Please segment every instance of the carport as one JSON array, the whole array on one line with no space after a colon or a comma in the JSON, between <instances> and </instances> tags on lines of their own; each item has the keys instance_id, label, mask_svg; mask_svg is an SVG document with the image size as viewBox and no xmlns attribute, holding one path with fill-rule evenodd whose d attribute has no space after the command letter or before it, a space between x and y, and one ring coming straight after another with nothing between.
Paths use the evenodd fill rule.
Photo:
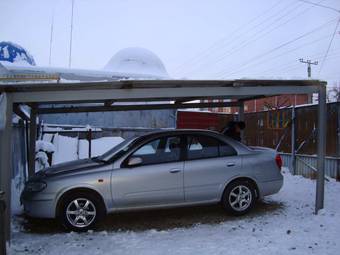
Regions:
<instances>
[{"instance_id":1,"label":"carport","mask_svg":"<svg viewBox=\"0 0 340 255\"><path fill-rule=\"evenodd\" d=\"M5 215L0 218L0 224L5 223L1 228L4 232L4 236L0 236L0 247L3 240L10 241L11 181L11 147L12 113L16 114L21 118L29 121L29 147L28 172L29 176L34 174L35 160L35 143L37 136L37 126L36 117L40 114L70 113L116 111L169 109L227 107L239 107L238 115L241 121L244 117L244 101L283 94L305 94L318 93L318 99L318 144L317 151L318 155L315 209L316 215L324 206L324 169L326 125L326 82L317 80L121 80L123 81L80 83L41 83L4 84L0 85L0 189L4 194L0 195L6 203ZM23 110L23 104L30 108L30 115ZM224 102L214 102L214 99L222 99Z\"/></svg>"}]
</instances>

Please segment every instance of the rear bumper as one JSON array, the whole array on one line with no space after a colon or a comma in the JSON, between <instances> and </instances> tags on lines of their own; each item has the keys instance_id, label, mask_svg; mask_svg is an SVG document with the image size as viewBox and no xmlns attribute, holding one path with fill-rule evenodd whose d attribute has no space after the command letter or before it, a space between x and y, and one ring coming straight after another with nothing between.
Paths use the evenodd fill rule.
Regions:
<instances>
[{"instance_id":1,"label":"rear bumper","mask_svg":"<svg viewBox=\"0 0 340 255\"><path fill-rule=\"evenodd\" d=\"M274 180L266 182L263 182L258 184L259 188L260 197L264 197L265 196L274 194L279 192L283 185L283 177L282 179Z\"/></svg>"}]
</instances>

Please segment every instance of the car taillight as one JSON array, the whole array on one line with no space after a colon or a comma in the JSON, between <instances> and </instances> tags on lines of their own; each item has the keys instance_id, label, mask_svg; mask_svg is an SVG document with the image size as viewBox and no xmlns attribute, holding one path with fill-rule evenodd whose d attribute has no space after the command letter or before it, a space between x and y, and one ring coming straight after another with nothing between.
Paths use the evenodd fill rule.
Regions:
<instances>
[{"instance_id":1,"label":"car taillight","mask_svg":"<svg viewBox=\"0 0 340 255\"><path fill-rule=\"evenodd\" d=\"M281 168L283 164L282 159L280 155L276 155L275 160L276 163L279 169L281 169Z\"/></svg>"}]
</instances>

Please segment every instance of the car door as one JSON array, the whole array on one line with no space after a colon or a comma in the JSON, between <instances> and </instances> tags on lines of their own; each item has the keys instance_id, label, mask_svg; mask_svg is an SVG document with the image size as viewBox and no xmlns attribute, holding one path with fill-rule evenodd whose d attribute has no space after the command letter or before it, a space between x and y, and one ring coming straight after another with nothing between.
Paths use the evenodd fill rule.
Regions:
<instances>
[{"instance_id":1,"label":"car door","mask_svg":"<svg viewBox=\"0 0 340 255\"><path fill-rule=\"evenodd\" d=\"M186 160L184 166L184 182L185 202L199 202L219 200L225 184L229 179L237 174L241 167L241 160L237 155L236 150L228 144L214 137L205 135L188 135L186 138Z\"/></svg>"},{"instance_id":2,"label":"car door","mask_svg":"<svg viewBox=\"0 0 340 255\"><path fill-rule=\"evenodd\" d=\"M112 190L114 203L119 207L143 207L148 206L180 203L184 202L183 175L184 162L182 158L183 152L183 139L179 136L170 136L155 139L146 143L138 148L129 156L123 162L121 169L113 170L112 179ZM138 165L132 166L128 166L128 161L141 161Z\"/></svg>"}]
</instances>

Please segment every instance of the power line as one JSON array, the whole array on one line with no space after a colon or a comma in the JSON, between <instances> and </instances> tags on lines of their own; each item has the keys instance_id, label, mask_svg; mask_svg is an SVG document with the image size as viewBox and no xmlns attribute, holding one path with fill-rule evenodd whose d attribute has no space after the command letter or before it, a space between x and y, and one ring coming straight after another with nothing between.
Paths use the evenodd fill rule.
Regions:
<instances>
[{"instance_id":1,"label":"power line","mask_svg":"<svg viewBox=\"0 0 340 255\"><path fill-rule=\"evenodd\" d=\"M251 66L257 65L258 66L265 63L269 63L268 62L280 57L288 54L295 51L299 50L300 48L308 46L316 43L329 38L332 35L327 35L307 43L300 44L300 45L292 49L287 50L279 54L274 56L269 59L261 60L263 61L253 63ZM270 70L274 68L269 69ZM249 66L248 67L249 69Z\"/></svg>"},{"instance_id":2,"label":"power line","mask_svg":"<svg viewBox=\"0 0 340 255\"><path fill-rule=\"evenodd\" d=\"M277 65L275 66L260 72L258 75L263 75L269 72L273 73L274 71L274 74L276 70L279 70L280 74L293 70L296 70L301 66L300 63L296 63L296 59L292 60L294 61L290 61L283 65ZM330 60L334 60L340 57L340 51L338 50L334 50L330 52L334 53L327 58ZM323 55L323 53L316 53L318 54L314 54L310 55L310 57L317 58Z\"/></svg>"},{"instance_id":3,"label":"power line","mask_svg":"<svg viewBox=\"0 0 340 255\"><path fill-rule=\"evenodd\" d=\"M214 42L211 46L206 49L202 51L197 55L193 57L176 67L175 70L181 69L184 66L188 64L205 56L209 55L210 51L216 49L218 49L220 43L222 43L222 44L227 41L230 41L232 37L238 34L242 29L244 27L253 23L264 15L269 12L277 6L281 4L283 2L279 0L273 5L269 8L267 9L259 15L255 16L254 18L238 27L234 30L227 36L225 36L222 38ZM256 25L251 28L253 29L255 28L259 25ZM235 38L239 38L240 34L238 37Z\"/></svg>"},{"instance_id":4,"label":"power line","mask_svg":"<svg viewBox=\"0 0 340 255\"><path fill-rule=\"evenodd\" d=\"M264 24L268 21L273 17L276 19L272 20L269 24L257 31L251 31L253 32L250 37L249 39L245 39L240 42L236 41L235 42L234 46L232 47L228 50L220 55L219 55L217 59L213 59L205 63L202 63L196 70L196 71L201 69L205 67L207 65L211 64L215 65L226 59L226 57L230 56L238 52L244 48L248 45L255 42L261 38L262 38L267 35L272 31L281 26L281 24L280 24L269 31L266 31L269 29L278 22L282 19L291 14L292 10L293 11L300 7L299 6L295 6L290 4L284 8L278 12L278 13L271 16L259 24L260 25ZM287 9L289 9L280 16L278 18L277 15L282 14L282 12L286 10ZM297 5L296 1L294 4ZM240 34L239 39L241 36Z\"/></svg>"},{"instance_id":5,"label":"power line","mask_svg":"<svg viewBox=\"0 0 340 255\"><path fill-rule=\"evenodd\" d=\"M302 2L316 6L332 10L337 12L340 13L340 10L337 9L329 6L323 5L322 4L309 1L305 0L297 0L301 2Z\"/></svg>"},{"instance_id":6,"label":"power line","mask_svg":"<svg viewBox=\"0 0 340 255\"><path fill-rule=\"evenodd\" d=\"M72 51L72 47L73 31L73 22L74 6L74 0L72 0L71 18L71 22L70 37L69 55L69 67L71 67L71 63Z\"/></svg>"},{"instance_id":7,"label":"power line","mask_svg":"<svg viewBox=\"0 0 340 255\"><path fill-rule=\"evenodd\" d=\"M274 71L278 69L281 71L288 71L294 69L296 69L299 65L300 67L300 63L296 63L294 64L290 61L284 65L272 67L263 71L260 72L262 73L266 73ZM334 55L331 55L328 59L336 57L339 57L340 55L338 55L340 52L340 51L335 50L334 52L333 50ZM323 55L323 53L317 53L319 54L314 54L310 55L310 57L317 58ZM294 59L293 61L295 62L296 60Z\"/></svg>"},{"instance_id":8,"label":"power line","mask_svg":"<svg viewBox=\"0 0 340 255\"><path fill-rule=\"evenodd\" d=\"M229 56L240 50L251 43L256 41L264 37L273 31L284 25L288 23L296 18L300 17L300 15L308 11L314 7L310 7L310 8L305 9L283 23L278 24L278 25L265 33L259 37L249 42L244 45L240 45L242 46L238 49L232 52L232 54L229 54ZM226 72L223 70L219 72L215 75L220 75ZM325 0L321 0L320 2L324 1Z\"/></svg>"},{"instance_id":9,"label":"power line","mask_svg":"<svg viewBox=\"0 0 340 255\"><path fill-rule=\"evenodd\" d=\"M213 64L219 63L227 57L232 55L238 52L244 48L248 45L255 42L260 39L264 37L273 31L293 20L299 17L304 13L308 11L314 7L311 7L303 10L284 22L277 25L278 26L272 27L270 30L270 27L285 17L291 14L291 11L297 9L297 7L292 6L294 7L290 9L285 13L277 18L263 29L253 34L255 37L251 40L244 40L235 47L232 48L228 51L223 54L218 58L214 60L213 59ZM221 71L214 75L219 75L224 73L226 71ZM321 2L325 0L322 0L318 2ZM290 4L288 7L292 7ZM195 69L198 70L200 69Z\"/></svg>"},{"instance_id":10,"label":"power line","mask_svg":"<svg viewBox=\"0 0 340 255\"><path fill-rule=\"evenodd\" d=\"M50 42L49 57L49 66L51 66L52 49L53 36L54 24L54 20L55 10L53 5L52 10L51 24L50 29Z\"/></svg>"},{"instance_id":11,"label":"power line","mask_svg":"<svg viewBox=\"0 0 340 255\"><path fill-rule=\"evenodd\" d=\"M275 51L280 49L305 37L317 31L318 31L327 25L328 25L333 22L334 22L335 19L333 19L329 21L301 35L278 46L273 48L270 50L256 56L252 58L240 65L242 67L235 71L227 73L228 72L222 73L224 74L231 75L237 73L241 70L242 70L252 62L256 61L258 59L268 55Z\"/></svg>"},{"instance_id":12,"label":"power line","mask_svg":"<svg viewBox=\"0 0 340 255\"><path fill-rule=\"evenodd\" d=\"M270 8L266 10L261 14L257 16L253 19L247 23L242 25L232 32L231 35L225 37L218 42L222 43L221 47L222 49L228 46L227 42L231 44L236 41L238 40L236 39L242 38L243 34L249 32L247 31L252 31L274 17L274 18L283 11L288 8L291 7L291 3L290 3L280 10L259 23L249 28L242 32L246 26L247 26L262 17L267 13L280 4L283 1L280 1ZM205 54L201 56L199 55L193 58L193 60L199 60L201 58L205 58L211 55L211 50L209 53L209 50L219 49L218 43L215 43L214 47L211 47L206 50ZM193 65L201 64L197 61ZM180 65L180 67L186 66L185 65L185 64ZM254 35L257 35L256 31ZM214 61L216 60L212 60L209 62ZM294 4L296 5L296 1Z\"/></svg>"},{"instance_id":13,"label":"power line","mask_svg":"<svg viewBox=\"0 0 340 255\"><path fill-rule=\"evenodd\" d=\"M326 52L321 63L321 65L319 71L319 76L321 72L323 68L323 67L328 55L328 53L330 49L334 38L340 22L340 18L339 18L334 30L332 37L330 41Z\"/></svg>"}]
</instances>

